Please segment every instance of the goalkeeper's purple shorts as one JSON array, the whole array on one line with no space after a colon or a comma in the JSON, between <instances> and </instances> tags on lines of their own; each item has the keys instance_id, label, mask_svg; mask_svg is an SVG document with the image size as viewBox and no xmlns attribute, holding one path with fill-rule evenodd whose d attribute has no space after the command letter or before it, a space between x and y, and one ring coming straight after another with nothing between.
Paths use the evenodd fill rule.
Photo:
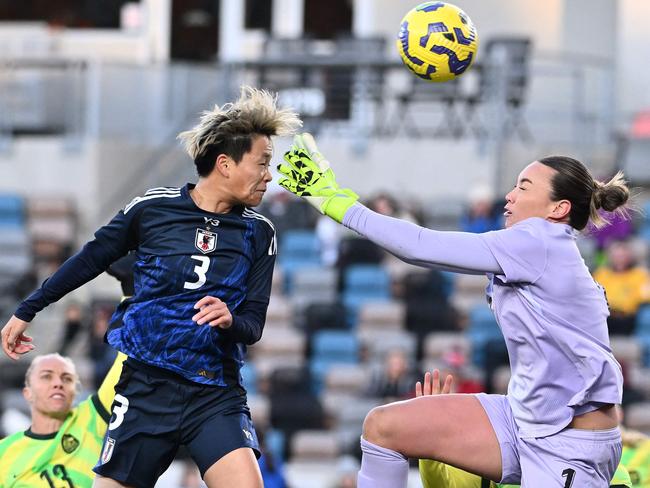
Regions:
<instances>
[{"instance_id":1,"label":"goalkeeper's purple shorts","mask_svg":"<svg viewBox=\"0 0 650 488\"><path fill-rule=\"evenodd\" d=\"M507 398L503 395L490 395L481 393L476 395L484 408L495 431L501 449L502 463L502 483L519 484L523 487L566 488L604 488L608 487L620 460L622 450L621 435L618 428L599 431L572 429L567 428L553 435L539 438L519 438L517 426Z\"/></svg>"}]
</instances>

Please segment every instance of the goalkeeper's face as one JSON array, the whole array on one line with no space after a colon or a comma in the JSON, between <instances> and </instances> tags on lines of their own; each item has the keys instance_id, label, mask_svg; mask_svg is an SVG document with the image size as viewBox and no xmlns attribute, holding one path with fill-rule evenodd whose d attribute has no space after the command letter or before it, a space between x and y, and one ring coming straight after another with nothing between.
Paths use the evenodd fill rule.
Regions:
<instances>
[{"instance_id":1,"label":"goalkeeper's face","mask_svg":"<svg viewBox=\"0 0 650 488\"><path fill-rule=\"evenodd\" d=\"M270 172L270 165L272 154L272 144L270 138L264 135L259 135L254 138L250 151L244 154L241 160L237 163L231 163L234 165L230 175L229 189L232 193L234 198L238 203L251 207L256 206L260 204L267 188L268 183L272 180L272 176Z\"/></svg>"},{"instance_id":2,"label":"goalkeeper's face","mask_svg":"<svg viewBox=\"0 0 650 488\"><path fill-rule=\"evenodd\" d=\"M55 357L47 357L39 362L29 376L28 383L22 392L34 412L51 417L64 418L70 410L76 394L78 378L73 366L62 359Z\"/></svg>"},{"instance_id":3,"label":"goalkeeper's face","mask_svg":"<svg viewBox=\"0 0 650 488\"><path fill-rule=\"evenodd\" d=\"M559 221L563 215L567 201L556 202L551 199L552 189L552 180L557 171L538 162L532 162L519 175L516 185L506 196L506 203L504 215L506 228L531 217L537 217L553 221Z\"/></svg>"}]
</instances>

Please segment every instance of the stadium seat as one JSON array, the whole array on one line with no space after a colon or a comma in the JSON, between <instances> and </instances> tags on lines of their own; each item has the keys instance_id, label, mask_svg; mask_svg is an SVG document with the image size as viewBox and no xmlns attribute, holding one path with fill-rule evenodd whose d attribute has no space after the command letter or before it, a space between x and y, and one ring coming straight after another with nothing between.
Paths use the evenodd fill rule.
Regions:
<instances>
[{"instance_id":1,"label":"stadium seat","mask_svg":"<svg viewBox=\"0 0 650 488\"><path fill-rule=\"evenodd\" d=\"M631 429L641 431L647 434L650 434L650 402L643 402L630 405L625 409L625 417L624 421L626 426Z\"/></svg>"},{"instance_id":2,"label":"stadium seat","mask_svg":"<svg viewBox=\"0 0 650 488\"><path fill-rule=\"evenodd\" d=\"M415 357L417 352L417 338L413 333L403 330L379 329L375 330L363 327L357 331L357 335L364 351L369 361L380 360L385 356L387 352L393 349L403 349L409 357Z\"/></svg>"},{"instance_id":3,"label":"stadium seat","mask_svg":"<svg viewBox=\"0 0 650 488\"><path fill-rule=\"evenodd\" d=\"M321 330L314 334L312 342L312 356L310 362L310 367L313 383L313 389L315 393L320 393L324 384L326 376L333 365L338 364L357 364L359 360L359 343L357 338L353 334L348 331L339 331Z\"/></svg>"},{"instance_id":4,"label":"stadium seat","mask_svg":"<svg viewBox=\"0 0 650 488\"><path fill-rule=\"evenodd\" d=\"M0 228L4 229L17 228L22 228L25 224L25 203L24 198L19 195L11 194L0 194Z\"/></svg>"},{"instance_id":5,"label":"stadium seat","mask_svg":"<svg viewBox=\"0 0 650 488\"><path fill-rule=\"evenodd\" d=\"M640 344L643 350L643 363L645 367L650 367L650 305L643 305L637 313L634 335L637 340Z\"/></svg>"},{"instance_id":6,"label":"stadium seat","mask_svg":"<svg viewBox=\"0 0 650 488\"><path fill-rule=\"evenodd\" d=\"M301 268L298 272L294 273L292 279L290 300L296 310L300 311L305 309L310 303L319 302L332 302L336 300L337 296L337 275L336 270L330 267L318 266Z\"/></svg>"},{"instance_id":7,"label":"stadium seat","mask_svg":"<svg viewBox=\"0 0 650 488\"><path fill-rule=\"evenodd\" d=\"M356 364L341 364L340 363L332 366L327 373L325 379L325 384L326 392L340 394L357 395L366 388L369 377L369 372L367 368L362 365Z\"/></svg>"},{"instance_id":8,"label":"stadium seat","mask_svg":"<svg viewBox=\"0 0 650 488\"><path fill-rule=\"evenodd\" d=\"M433 332L426 336L423 347L423 360L442 360L445 355L450 352L457 351L468 357L471 349L471 345L466 335L459 332Z\"/></svg>"},{"instance_id":9,"label":"stadium seat","mask_svg":"<svg viewBox=\"0 0 650 488\"><path fill-rule=\"evenodd\" d=\"M315 461L335 460L339 456L340 452L339 440L335 432L327 430L320 430L306 429L297 431L294 435L291 442L291 457L292 461L304 461L308 460Z\"/></svg>"},{"instance_id":10,"label":"stadium seat","mask_svg":"<svg viewBox=\"0 0 650 488\"><path fill-rule=\"evenodd\" d=\"M246 361L240 370L240 374L242 378L242 384L244 388L245 388L249 395L255 395L257 392L257 381L258 381L256 368L254 363L250 361Z\"/></svg>"},{"instance_id":11,"label":"stadium seat","mask_svg":"<svg viewBox=\"0 0 650 488\"><path fill-rule=\"evenodd\" d=\"M279 241L279 245L278 262L285 276L285 288L287 293L291 294L293 287L293 276L298 272L305 268L321 267L320 246L319 240L315 232L307 230L292 230L285 233Z\"/></svg>"},{"instance_id":12,"label":"stadium seat","mask_svg":"<svg viewBox=\"0 0 650 488\"><path fill-rule=\"evenodd\" d=\"M387 330L403 330L405 321L405 316L406 310L404 304L395 300L376 303L370 302L361 305L359 309L357 330L360 332L366 329L370 331Z\"/></svg>"},{"instance_id":13,"label":"stadium seat","mask_svg":"<svg viewBox=\"0 0 650 488\"><path fill-rule=\"evenodd\" d=\"M322 330L314 333L313 344L313 354L315 358L325 358L341 362L357 362L359 345L358 340L353 334L347 331L338 331Z\"/></svg>"},{"instance_id":14,"label":"stadium seat","mask_svg":"<svg viewBox=\"0 0 650 488\"><path fill-rule=\"evenodd\" d=\"M25 284L32 286L25 279L32 269L33 263L32 247L30 238L27 233L24 227L17 226L6 227L0 231L0 293L13 296L24 293L22 289Z\"/></svg>"},{"instance_id":15,"label":"stadium seat","mask_svg":"<svg viewBox=\"0 0 650 488\"><path fill-rule=\"evenodd\" d=\"M643 351L642 344L634 337L617 335L610 337L610 344L615 357L620 361L631 367L636 367L642 365L643 355Z\"/></svg>"},{"instance_id":16,"label":"stadium seat","mask_svg":"<svg viewBox=\"0 0 650 488\"><path fill-rule=\"evenodd\" d=\"M344 287L342 295L343 302L347 308L348 312L348 322L350 326L356 325L357 314L360 307L364 304L370 302L385 302L390 300L391 296L391 287L390 276L387 270L379 265L352 265L345 271L344 280Z\"/></svg>"},{"instance_id":17,"label":"stadium seat","mask_svg":"<svg viewBox=\"0 0 650 488\"><path fill-rule=\"evenodd\" d=\"M472 356L472 362L478 366L484 366L485 362L485 353L484 349L487 343L492 340L503 340L503 336L494 316L492 312L486 304L482 305L478 305L472 308L469 315L469 322L467 328L467 334L471 344Z\"/></svg>"},{"instance_id":18,"label":"stadium seat","mask_svg":"<svg viewBox=\"0 0 650 488\"><path fill-rule=\"evenodd\" d=\"M292 327L294 318L293 307L290 301L282 296L272 295L267 310L265 328L277 328Z\"/></svg>"}]
</instances>

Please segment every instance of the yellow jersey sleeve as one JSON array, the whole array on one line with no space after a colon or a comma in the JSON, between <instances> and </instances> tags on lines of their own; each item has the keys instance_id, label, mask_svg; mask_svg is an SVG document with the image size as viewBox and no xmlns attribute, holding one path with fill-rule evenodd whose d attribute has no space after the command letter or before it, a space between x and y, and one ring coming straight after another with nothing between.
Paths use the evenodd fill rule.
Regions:
<instances>
[{"instance_id":1,"label":"yellow jersey sleeve","mask_svg":"<svg viewBox=\"0 0 650 488\"><path fill-rule=\"evenodd\" d=\"M110 411L115 393L115 386L117 383L121 374L123 362L127 357L124 353L119 352L111 368L107 374L98 390L97 395L99 402L103 407L106 412L111 412Z\"/></svg>"}]
</instances>

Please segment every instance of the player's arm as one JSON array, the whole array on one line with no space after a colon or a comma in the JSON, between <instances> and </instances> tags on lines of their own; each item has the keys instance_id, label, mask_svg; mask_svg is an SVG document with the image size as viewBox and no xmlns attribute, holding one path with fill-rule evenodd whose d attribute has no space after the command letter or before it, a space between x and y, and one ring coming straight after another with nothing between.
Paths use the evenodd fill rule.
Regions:
<instances>
[{"instance_id":1,"label":"player's arm","mask_svg":"<svg viewBox=\"0 0 650 488\"><path fill-rule=\"evenodd\" d=\"M234 341L249 345L253 344L261 339L266 317L267 310L270 298L273 272L276 258L276 241L275 230L266 222L260 220L256 243L256 257L247 278L247 291L246 300L233 312L233 322L229 332Z\"/></svg>"},{"instance_id":2,"label":"player's arm","mask_svg":"<svg viewBox=\"0 0 650 488\"><path fill-rule=\"evenodd\" d=\"M442 232L424 228L415 224L376 213L357 202L358 196L350 190L339 188L329 163L319 152L312 137L307 133L295 137L293 146L285 155L285 163L281 164L278 169L283 176L279 182L280 186L305 199L322 213L352 229L386 249L408 263L465 273L490 273L501 274L501 266L479 234L456 232Z\"/></svg>"},{"instance_id":3,"label":"player's arm","mask_svg":"<svg viewBox=\"0 0 650 488\"><path fill-rule=\"evenodd\" d=\"M105 410L106 412L110 412L115 392L115 387L121 375L123 363L127 357L124 353L119 352L114 362L99 388L96 394L99 402Z\"/></svg>"},{"instance_id":4,"label":"player's arm","mask_svg":"<svg viewBox=\"0 0 650 488\"><path fill-rule=\"evenodd\" d=\"M225 303L216 297L207 296L198 301L194 308L199 310L191 319L201 325L219 326L234 341L248 345L252 345L261 339L263 329L271 291L272 277L276 254L275 232L270 225L259 231L256 246L256 257L246 280L246 298L234 311L230 311ZM260 225L267 226L266 222L260 221Z\"/></svg>"},{"instance_id":5,"label":"player's arm","mask_svg":"<svg viewBox=\"0 0 650 488\"><path fill-rule=\"evenodd\" d=\"M14 315L24 321L30 322L37 313L48 305L57 301L65 295L93 279L103 272L115 261L135 246L135 235L130 231L137 211L135 210L127 215L122 211L108 224L97 231L93 240L89 242L76 254L70 258L50 277L44 281L41 287L20 304Z\"/></svg>"},{"instance_id":6,"label":"player's arm","mask_svg":"<svg viewBox=\"0 0 650 488\"><path fill-rule=\"evenodd\" d=\"M128 216L121 210L114 219L95 233L95 239L89 242L76 254L70 258L32 294L21 303L14 314L3 328L1 333L3 350L11 359L16 359L33 349L32 339L24 333L34 316L48 305L57 301L68 293L88 282L107 269L110 264L136 246L136 233L131 231L140 211L131 211Z\"/></svg>"}]
</instances>

